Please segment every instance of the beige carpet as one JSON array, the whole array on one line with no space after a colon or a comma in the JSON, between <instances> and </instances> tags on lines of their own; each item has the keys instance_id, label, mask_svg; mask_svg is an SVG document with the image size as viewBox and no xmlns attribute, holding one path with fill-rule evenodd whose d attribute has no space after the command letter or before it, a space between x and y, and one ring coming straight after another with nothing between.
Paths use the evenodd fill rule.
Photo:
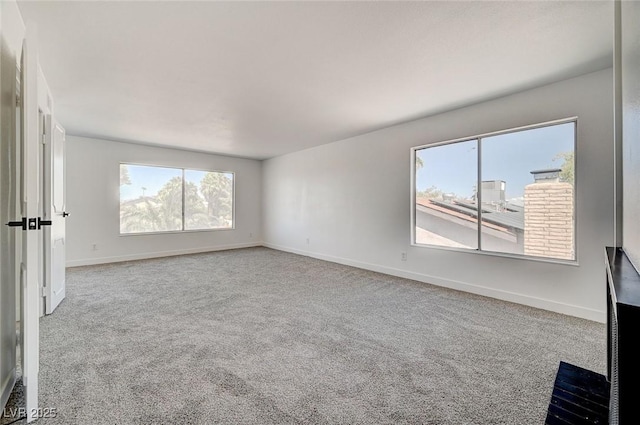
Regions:
<instances>
[{"instance_id":1,"label":"beige carpet","mask_svg":"<svg viewBox=\"0 0 640 425\"><path fill-rule=\"evenodd\" d=\"M605 325L264 248L249 249L68 269L67 298L53 315L41 320L41 407L57 408L58 418L41 420L43 424L404 424L542 424L560 359L603 374L605 366Z\"/></svg>"}]
</instances>

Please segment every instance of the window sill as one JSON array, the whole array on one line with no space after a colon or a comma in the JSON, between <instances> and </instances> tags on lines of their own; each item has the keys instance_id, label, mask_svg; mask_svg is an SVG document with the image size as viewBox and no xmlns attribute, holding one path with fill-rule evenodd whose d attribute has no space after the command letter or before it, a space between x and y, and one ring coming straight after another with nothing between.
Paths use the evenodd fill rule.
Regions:
<instances>
[{"instance_id":1,"label":"window sill","mask_svg":"<svg viewBox=\"0 0 640 425\"><path fill-rule=\"evenodd\" d=\"M530 256L517 254L488 251L482 251L475 249L469 249L423 244L412 242L410 245L414 247L431 249L456 252L468 254L474 254L495 257L509 258L519 260L564 265L577 267L579 264L578 260L567 260L551 258Z\"/></svg>"},{"instance_id":2,"label":"window sill","mask_svg":"<svg viewBox=\"0 0 640 425\"><path fill-rule=\"evenodd\" d=\"M225 228L203 229L183 230L167 231L143 232L133 233L119 233L119 237L138 236L158 235L177 234L196 233L209 232L228 231L235 230L235 227L231 227L229 228Z\"/></svg>"}]
</instances>

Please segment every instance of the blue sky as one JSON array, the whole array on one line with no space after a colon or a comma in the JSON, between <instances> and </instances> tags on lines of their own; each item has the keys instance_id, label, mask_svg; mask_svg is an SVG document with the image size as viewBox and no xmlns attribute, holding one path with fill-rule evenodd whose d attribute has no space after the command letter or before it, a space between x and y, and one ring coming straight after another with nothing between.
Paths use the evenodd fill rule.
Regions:
<instances>
[{"instance_id":1,"label":"blue sky","mask_svg":"<svg viewBox=\"0 0 640 425\"><path fill-rule=\"evenodd\" d=\"M120 200L126 200L135 199L143 195L148 196L154 196L172 177L182 177L182 169L151 166L144 166L125 164L121 164L121 166L127 166L131 183L132 184L120 186ZM185 178L187 182L194 182L199 188L200 180L209 172L196 170L185 170ZM230 178L232 174L227 174Z\"/></svg>"},{"instance_id":2,"label":"blue sky","mask_svg":"<svg viewBox=\"0 0 640 425\"><path fill-rule=\"evenodd\" d=\"M524 187L533 182L532 170L561 167L563 160L553 158L560 153L574 151L574 122L563 124L483 138L482 143L482 180L504 180L506 184L506 195L507 199L523 196ZM460 196L470 197L477 180L477 149L475 140L419 150L417 154L424 161L424 167L417 171L416 186L419 191L435 185L441 191L454 193Z\"/></svg>"},{"instance_id":3,"label":"blue sky","mask_svg":"<svg viewBox=\"0 0 640 425\"><path fill-rule=\"evenodd\" d=\"M154 196L163 185L173 177L182 177L182 169L131 165L127 164L129 175L131 181L131 185L122 185L120 188L120 196L121 200L135 199L143 195L150 196ZM143 187L147 189L143 191ZM122 164L121 167L126 165Z\"/></svg>"}]
</instances>

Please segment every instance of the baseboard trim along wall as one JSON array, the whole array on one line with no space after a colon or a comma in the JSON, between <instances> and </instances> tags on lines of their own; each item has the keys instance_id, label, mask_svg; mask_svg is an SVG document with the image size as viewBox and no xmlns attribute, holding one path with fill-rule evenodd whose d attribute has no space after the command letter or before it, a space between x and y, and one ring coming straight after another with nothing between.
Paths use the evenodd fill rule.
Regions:
<instances>
[{"instance_id":1,"label":"baseboard trim along wall","mask_svg":"<svg viewBox=\"0 0 640 425\"><path fill-rule=\"evenodd\" d=\"M481 286L408 271L329 255L307 251L300 250L268 243L264 243L263 246L274 249L336 263L372 271L394 276L418 281L452 289L525 305L602 323L606 323L606 312L554 301Z\"/></svg>"},{"instance_id":2,"label":"baseboard trim along wall","mask_svg":"<svg viewBox=\"0 0 640 425\"><path fill-rule=\"evenodd\" d=\"M227 245L223 245L211 247L204 247L200 248L153 252L128 255L82 259L67 261L66 263L66 267L73 267L111 263L138 260L174 256L180 255L236 249L264 246L263 242L252 242L250 243L246 243Z\"/></svg>"},{"instance_id":3,"label":"baseboard trim along wall","mask_svg":"<svg viewBox=\"0 0 640 425\"><path fill-rule=\"evenodd\" d=\"M403 278L409 279L452 289L525 305L550 311L586 319L602 323L606 323L606 312L521 294L489 288L464 282L383 266L330 255L290 248L269 243L257 242L190 249L154 252L129 255L83 259L66 262L66 267L75 267L156 258L180 255L236 249L264 246L273 249L372 271Z\"/></svg>"}]
</instances>

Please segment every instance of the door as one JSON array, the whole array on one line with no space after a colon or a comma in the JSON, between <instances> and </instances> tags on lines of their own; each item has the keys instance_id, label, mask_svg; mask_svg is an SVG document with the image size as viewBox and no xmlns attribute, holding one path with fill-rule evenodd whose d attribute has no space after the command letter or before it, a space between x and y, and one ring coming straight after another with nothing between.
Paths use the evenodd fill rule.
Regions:
<instances>
[{"instance_id":1,"label":"door","mask_svg":"<svg viewBox=\"0 0 640 425\"><path fill-rule=\"evenodd\" d=\"M16 115L15 159L12 177L16 196L15 209L10 211L15 215L7 224L15 231L9 248L15 251L15 276L19 283L20 315L20 337L22 376L28 423L37 418L38 410L39 334L40 293L39 284L39 229L41 225L37 217L40 196L39 177L39 158L40 146L38 133L37 58L36 34L34 26L27 26L20 62L18 100Z\"/></svg>"},{"instance_id":2,"label":"door","mask_svg":"<svg viewBox=\"0 0 640 425\"><path fill-rule=\"evenodd\" d=\"M40 148L38 126L37 62L36 29L28 24L23 44L21 74L21 136L19 140L21 156L18 189L20 196L20 208L21 216L16 218L23 223L22 228L16 227L21 234L22 244L20 266L21 293L22 297L21 314L21 342L23 381L27 413L27 423L37 419L38 403L39 341L40 292L38 275L39 269L39 237L38 206L40 197L39 176L39 156Z\"/></svg>"},{"instance_id":3,"label":"door","mask_svg":"<svg viewBox=\"0 0 640 425\"><path fill-rule=\"evenodd\" d=\"M65 217L68 215L65 210L65 130L53 119L51 115L47 115L45 121L44 170L44 220L51 220L51 226L43 226L44 234L45 289L46 304L45 309L46 314L51 314L65 297Z\"/></svg>"}]
</instances>

